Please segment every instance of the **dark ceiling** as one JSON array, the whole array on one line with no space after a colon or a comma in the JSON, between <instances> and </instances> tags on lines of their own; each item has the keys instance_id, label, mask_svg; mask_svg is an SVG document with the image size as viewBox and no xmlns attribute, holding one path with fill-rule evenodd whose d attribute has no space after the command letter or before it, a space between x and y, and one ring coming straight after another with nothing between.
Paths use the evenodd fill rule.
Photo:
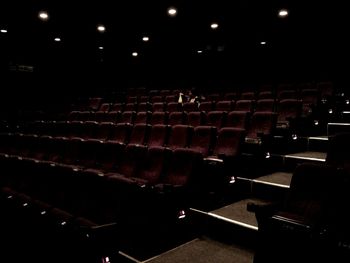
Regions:
<instances>
[{"instance_id":1,"label":"dark ceiling","mask_svg":"<svg viewBox=\"0 0 350 263\"><path fill-rule=\"evenodd\" d=\"M3 70L8 68L9 64L22 64L33 65L38 72L61 72L67 74L74 72L109 72L112 77L120 76L126 81L137 77L138 84L160 78L166 79L179 78L195 81L211 72L217 78L223 79L256 76L261 77L267 74L269 81L281 74L287 78L297 73L303 77L313 74L342 70L348 58L348 47L349 17L346 13L345 1L292 1L262 0L258 1L246 0L229 1L225 0L206 1L194 0L155 0L151 1L141 0L118 1L104 0L97 1L37 0L12 0L1 3L0 16L0 27L8 30L7 34L0 34L0 42ZM38 19L39 10L46 10L51 17L46 23ZM171 6L178 8L178 15L172 18L167 15L166 9ZM282 19L276 15L281 8L289 9L289 16ZM106 32L100 34L96 29L97 24L103 24L106 28ZM219 24L218 30L211 30L210 25L213 21ZM146 43L141 40L144 35L150 36L150 41ZM54 37L60 37L62 42L53 42ZM135 51L139 54L138 58L130 55ZM261 41L266 41L266 45L260 45ZM104 50L99 50L98 46L103 46ZM283 75L283 71L293 73ZM198 54L198 49L204 52Z\"/></svg>"}]
</instances>

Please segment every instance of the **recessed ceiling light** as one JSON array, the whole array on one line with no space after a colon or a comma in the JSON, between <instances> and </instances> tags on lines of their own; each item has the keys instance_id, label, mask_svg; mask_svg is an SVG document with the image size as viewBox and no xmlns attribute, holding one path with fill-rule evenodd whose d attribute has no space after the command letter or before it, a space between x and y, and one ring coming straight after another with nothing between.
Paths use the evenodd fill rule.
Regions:
<instances>
[{"instance_id":1,"label":"recessed ceiling light","mask_svg":"<svg viewBox=\"0 0 350 263\"><path fill-rule=\"evenodd\" d=\"M97 28L98 31L101 32L105 32L106 29L105 26L101 25L98 25Z\"/></svg>"},{"instance_id":2,"label":"recessed ceiling light","mask_svg":"<svg viewBox=\"0 0 350 263\"><path fill-rule=\"evenodd\" d=\"M177 9L175 7L172 7L168 8L167 12L169 16L173 17L177 15Z\"/></svg>"},{"instance_id":3,"label":"recessed ceiling light","mask_svg":"<svg viewBox=\"0 0 350 263\"><path fill-rule=\"evenodd\" d=\"M209 26L213 29L216 29L220 26L216 23L213 23Z\"/></svg>"},{"instance_id":4,"label":"recessed ceiling light","mask_svg":"<svg viewBox=\"0 0 350 263\"><path fill-rule=\"evenodd\" d=\"M38 15L39 19L40 19L44 21L48 20L49 18L49 16L47 12L45 11L41 11L41 13L40 11Z\"/></svg>"},{"instance_id":5,"label":"recessed ceiling light","mask_svg":"<svg viewBox=\"0 0 350 263\"><path fill-rule=\"evenodd\" d=\"M3 33L7 33L8 32L7 29L1 29L0 32Z\"/></svg>"},{"instance_id":6,"label":"recessed ceiling light","mask_svg":"<svg viewBox=\"0 0 350 263\"><path fill-rule=\"evenodd\" d=\"M197 50L198 55L199 54L203 53L203 51L201 50Z\"/></svg>"},{"instance_id":7,"label":"recessed ceiling light","mask_svg":"<svg viewBox=\"0 0 350 263\"><path fill-rule=\"evenodd\" d=\"M101 50L103 50L105 48L102 46L97 47Z\"/></svg>"},{"instance_id":8,"label":"recessed ceiling light","mask_svg":"<svg viewBox=\"0 0 350 263\"><path fill-rule=\"evenodd\" d=\"M288 14L288 10L284 9L280 9L282 10L279 10L278 15L280 17L284 17L288 16L289 12Z\"/></svg>"},{"instance_id":9,"label":"recessed ceiling light","mask_svg":"<svg viewBox=\"0 0 350 263\"><path fill-rule=\"evenodd\" d=\"M57 37L55 38L54 39L55 42L60 42L61 40L61 38Z\"/></svg>"},{"instance_id":10,"label":"recessed ceiling light","mask_svg":"<svg viewBox=\"0 0 350 263\"><path fill-rule=\"evenodd\" d=\"M149 37L145 36L141 39L145 42L148 42L149 41Z\"/></svg>"},{"instance_id":11,"label":"recessed ceiling light","mask_svg":"<svg viewBox=\"0 0 350 263\"><path fill-rule=\"evenodd\" d=\"M137 57L138 55L138 53L137 52L133 52L132 55L133 57Z\"/></svg>"},{"instance_id":12,"label":"recessed ceiling light","mask_svg":"<svg viewBox=\"0 0 350 263\"><path fill-rule=\"evenodd\" d=\"M267 42L265 41L261 41L260 44L262 45L266 45Z\"/></svg>"}]
</instances>

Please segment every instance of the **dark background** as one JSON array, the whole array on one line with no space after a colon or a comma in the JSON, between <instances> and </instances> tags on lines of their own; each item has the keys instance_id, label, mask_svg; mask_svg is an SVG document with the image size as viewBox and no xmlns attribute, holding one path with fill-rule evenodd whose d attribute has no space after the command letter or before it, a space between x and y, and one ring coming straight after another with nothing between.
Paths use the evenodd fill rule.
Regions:
<instances>
[{"instance_id":1,"label":"dark background","mask_svg":"<svg viewBox=\"0 0 350 263\"><path fill-rule=\"evenodd\" d=\"M143 0L115 1L108 0L90 1L57 1L12 0L1 3L0 16L0 27L8 29L8 34L0 34L1 104L6 107L54 100L58 101L68 96L85 95L90 96L123 90L129 87L144 86L157 89L179 88L196 86L209 90L254 86L264 83L319 81L330 80L336 82L338 86L346 87L349 59L349 17L344 1L237 1L217 0L213 1L187 0L159 0L147 1ZM47 10L51 18L46 23L38 19L39 10ZM29 65L35 67L32 73L15 71L18 65ZM173 18L166 16L168 6L175 6L178 10L178 15ZM282 19L276 15L281 7L289 10L289 17ZM97 24L106 25L106 32L102 34L96 31ZM214 31L209 27L212 22L219 22L219 28ZM146 43L141 40L144 35L150 36L150 41ZM58 43L52 40L58 35L63 41ZM137 58L130 56L133 51L140 53ZM260 45L260 41L266 41L267 45ZM99 50L98 46L104 46L104 50ZM202 49L203 53L198 55L197 51Z\"/></svg>"}]
</instances>

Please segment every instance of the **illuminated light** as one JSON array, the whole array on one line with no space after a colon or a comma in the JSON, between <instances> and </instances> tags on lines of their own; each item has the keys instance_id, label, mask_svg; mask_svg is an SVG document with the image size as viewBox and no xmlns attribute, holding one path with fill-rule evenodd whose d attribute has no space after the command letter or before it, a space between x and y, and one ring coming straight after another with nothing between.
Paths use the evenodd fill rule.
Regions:
<instances>
[{"instance_id":1,"label":"illuminated light","mask_svg":"<svg viewBox=\"0 0 350 263\"><path fill-rule=\"evenodd\" d=\"M138 53L137 52L133 52L132 55L133 57L137 57L138 55Z\"/></svg>"},{"instance_id":2,"label":"illuminated light","mask_svg":"<svg viewBox=\"0 0 350 263\"><path fill-rule=\"evenodd\" d=\"M103 50L105 48L102 46L97 47L101 50Z\"/></svg>"},{"instance_id":3,"label":"illuminated light","mask_svg":"<svg viewBox=\"0 0 350 263\"><path fill-rule=\"evenodd\" d=\"M28 206L28 203L24 203L23 206L24 207Z\"/></svg>"},{"instance_id":4,"label":"illuminated light","mask_svg":"<svg viewBox=\"0 0 350 263\"><path fill-rule=\"evenodd\" d=\"M319 125L319 121L318 120L314 120L314 125L317 126Z\"/></svg>"},{"instance_id":5,"label":"illuminated light","mask_svg":"<svg viewBox=\"0 0 350 263\"><path fill-rule=\"evenodd\" d=\"M184 210L181 210L180 212L179 210L178 219L183 219L187 216L186 215Z\"/></svg>"},{"instance_id":6,"label":"illuminated light","mask_svg":"<svg viewBox=\"0 0 350 263\"><path fill-rule=\"evenodd\" d=\"M149 37L145 36L141 39L145 42L148 42L149 41Z\"/></svg>"},{"instance_id":7,"label":"illuminated light","mask_svg":"<svg viewBox=\"0 0 350 263\"><path fill-rule=\"evenodd\" d=\"M265 158L268 159L271 157L270 153L268 151L265 155Z\"/></svg>"},{"instance_id":8,"label":"illuminated light","mask_svg":"<svg viewBox=\"0 0 350 263\"><path fill-rule=\"evenodd\" d=\"M177 15L177 9L173 7L169 7L171 8L168 8L167 12L169 16L174 17Z\"/></svg>"},{"instance_id":9,"label":"illuminated light","mask_svg":"<svg viewBox=\"0 0 350 263\"><path fill-rule=\"evenodd\" d=\"M11 195L6 197L8 198L6 199L12 199L14 197Z\"/></svg>"},{"instance_id":10,"label":"illuminated light","mask_svg":"<svg viewBox=\"0 0 350 263\"><path fill-rule=\"evenodd\" d=\"M282 9L278 12L278 16L284 18L282 17L287 17L289 13L288 14L288 10L284 9Z\"/></svg>"},{"instance_id":11,"label":"illuminated light","mask_svg":"<svg viewBox=\"0 0 350 263\"><path fill-rule=\"evenodd\" d=\"M46 211L42 211L41 214L41 215L45 215L46 213Z\"/></svg>"},{"instance_id":12,"label":"illuminated light","mask_svg":"<svg viewBox=\"0 0 350 263\"><path fill-rule=\"evenodd\" d=\"M47 12L46 11L43 11L39 12L39 16L38 14L39 19L43 20L44 21L48 20L49 18L49 16Z\"/></svg>"},{"instance_id":13,"label":"illuminated light","mask_svg":"<svg viewBox=\"0 0 350 263\"><path fill-rule=\"evenodd\" d=\"M91 236L88 234L86 234L86 237L89 238Z\"/></svg>"},{"instance_id":14,"label":"illuminated light","mask_svg":"<svg viewBox=\"0 0 350 263\"><path fill-rule=\"evenodd\" d=\"M109 257L105 257L105 263L110 263L110 261Z\"/></svg>"},{"instance_id":15,"label":"illuminated light","mask_svg":"<svg viewBox=\"0 0 350 263\"><path fill-rule=\"evenodd\" d=\"M262 45L266 45L268 43L265 41L261 41L260 44Z\"/></svg>"},{"instance_id":16,"label":"illuminated light","mask_svg":"<svg viewBox=\"0 0 350 263\"><path fill-rule=\"evenodd\" d=\"M213 23L209 26L213 29L216 29L220 26L216 23Z\"/></svg>"},{"instance_id":17,"label":"illuminated light","mask_svg":"<svg viewBox=\"0 0 350 263\"><path fill-rule=\"evenodd\" d=\"M62 226L66 225L66 222L64 221L62 222L61 223Z\"/></svg>"},{"instance_id":18,"label":"illuminated light","mask_svg":"<svg viewBox=\"0 0 350 263\"><path fill-rule=\"evenodd\" d=\"M333 110L331 109L329 109L328 113L331 114L333 113Z\"/></svg>"},{"instance_id":19,"label":"illuminated light","mask_svg":"<svg viewBox=\"0 0 350 263\"><path fill-rule=\"evenodd\" d=\"M54 39L55 42L60 42L61 40L61 38L57 37L55 38Z\"/></svg>"},{"instance_id":20,"label":"illuminated light","mask_svg":"<svg viewBox=\"0 0 350 263\"><path fill-rule=\"evenodd\" d=\"M348 100L346 100L346 103L347 105L350 104L350 101Z\"/></svg>"},{"instance_id":21,"label":"illuminated light","mask_svg":"<svg viewBox=\"0 0 350 263\"><path fill-rule=\"evenodd\" d=\"M204 52L202 50L198 50L197 53L200 54Z\"/></svg>"},{"instance_id":22,"label":"illuminated light","mask_svg":"<svg viewBox=\"0 0 350 263\"><path fill-rule=\"evenodd\" d=\"M3 33L7 33L8 32L7 29L1 29L0 32Z\"/></svg>"},{"instance_id":23,"label":"illuminated light","mask_svg":"<svg viewBox=\"0 0 350 263\"><path fill-rule=\"evenodd\" d=\"M105 32L106 29L105 26L101 25L98 25L97 28L98 31L101 32Z\"/></svg>"},{"instance_id":24,"label":"illuminated light","mask_svg":"<svg viewBox=\"0 0 350 263\"><path fill-rule=\"evenodd\" d=\"M236 180L234 176L231 176L229 183L232 184L236 182Z\"/></svg>"},{"instance_id":25,"label":"illuminated light","mask_svg":"<svg viewBox=\"0 0 350 263\"><path fill-rule=\"evenodd\" d=\"M293 140L297 140L298 138L299 137L295 134L293 134L292 137Z\"/></svg>"}]
</instances>

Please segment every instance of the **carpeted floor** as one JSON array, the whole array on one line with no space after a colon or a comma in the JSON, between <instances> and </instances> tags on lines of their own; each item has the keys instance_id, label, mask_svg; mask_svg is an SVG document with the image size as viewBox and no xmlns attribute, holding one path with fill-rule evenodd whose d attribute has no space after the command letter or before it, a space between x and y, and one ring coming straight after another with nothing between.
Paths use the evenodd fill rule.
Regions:
<instances>
[{"instance_id":1,"label":"carpeted floor","mask_svg":"<svg viewBox=\"0 0 350 263\"><path fill-rule=\"evenodd\" d=\"M252 263L254 256L254 252L234 245L230 245L226 244L204 237L194 240L181 246L152 259L146 261L144 262L151 263L182 263L186 262L195 263Z\"/></svg>"}]
</instances>

